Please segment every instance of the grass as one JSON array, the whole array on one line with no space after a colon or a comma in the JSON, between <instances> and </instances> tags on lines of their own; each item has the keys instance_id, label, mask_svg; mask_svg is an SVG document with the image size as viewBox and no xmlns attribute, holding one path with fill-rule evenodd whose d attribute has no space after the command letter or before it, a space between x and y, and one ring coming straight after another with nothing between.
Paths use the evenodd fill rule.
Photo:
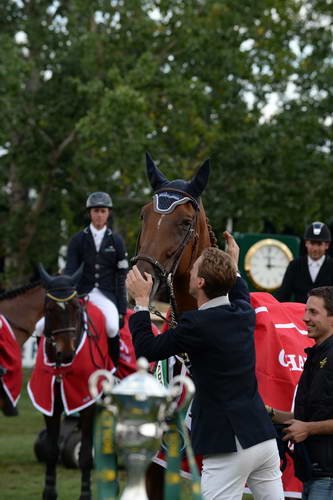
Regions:
<instances>
[{"instance_id":1,"label":"grass","mask_svg":"<svg viewBox=\"0 0 333 500\"><path fill-rule=\"evenodd\" d=\"M25 370L24 384L19 404L19 417L5 417L0 414L0 496L1 500L36 500L41 499L44 479L44 464L38 463L33 450L34 443L38 434L45 426L42 414L33 408L26 390L26 384L30 374L30 370ZM80 471L69 469L59 466L58 471L58 500L72 500L79 497L80 485Z\"/></svg>"},{"instance_id":2,"label":"grass","mask_svg":"<svg viewBox=\"0 0 333 500\"><path fill-rule=\"evenodd\" d=\"M44 479L44 465L37 462L33 449L34 443L39 432L45 427L43 418L41 413L34 409L26 392L26 384L30 374L30 369L25 369L24 384L19 405L19 417L5 417L0 413L0 500L36 500L41 499ZM58 466L58 500L74 500L79 498L80 484L80 470L67 469L62 466ZM183 500L189 499L188 481L184 480ZM93 473L93 485L94 499L96 500L96 487ZM244 495L244 499L250 500L252 495Z\"/></svg>"}]
</instances>

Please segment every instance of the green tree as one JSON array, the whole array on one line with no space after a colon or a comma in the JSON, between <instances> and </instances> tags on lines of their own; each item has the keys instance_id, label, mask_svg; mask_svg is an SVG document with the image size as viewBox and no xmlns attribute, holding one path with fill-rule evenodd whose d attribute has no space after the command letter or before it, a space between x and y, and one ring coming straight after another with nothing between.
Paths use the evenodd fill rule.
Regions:
<instances>
[{"instance_id":1,"label":"green tree","mask_svg":"<svg viewBox=\"0 0 333 500\"><path fill-rule=\"evenodd\" d=\"M83 222L85 200L88 192L106 189L114 199L116 228L121 231L133 254L140 207L149 199L144 160L145 151L149 150L169 178L190 178L200 163L210 155L213 164L211 181L204 197L207 211L218 233L224 229L227 218L233 218L235 231L262 230L265 218L282 231L288 224L299 229L307 218L324 218L328 213L323 197L330 173L331 139L329 112L332 108L330 43L331 15L327 1L261 0L236 4L230 0L128 0L16 1L0 1L0 142L3 149L0 159L2 252L6 257L6 283L19 283L31 276L33 265L39 260L56 271L59 248ZM269 121L263 122L262 113L273 91L280 97L280 111ZM289 99L287 91L293 83L296 97Z\"/></svg>"}]
</instances>

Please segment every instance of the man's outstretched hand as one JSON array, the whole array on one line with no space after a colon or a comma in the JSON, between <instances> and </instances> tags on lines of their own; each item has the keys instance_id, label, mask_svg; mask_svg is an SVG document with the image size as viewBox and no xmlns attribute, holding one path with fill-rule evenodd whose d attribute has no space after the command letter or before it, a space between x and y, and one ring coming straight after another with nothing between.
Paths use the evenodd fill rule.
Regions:
<instances>
[{"instance_id":1,"label":"man's outstretched hand","mask_svg":"<svg viewBox=\"0 0 333 500\"><path fill-rule=\"evenodd\" d=\"M239 247L234 238L228 231L224 231L223 235L225 239L226 243L226 253L228 253L234 262L237 268L238 268L239 253L240 251Z\"/></svg>"}]
</instances>

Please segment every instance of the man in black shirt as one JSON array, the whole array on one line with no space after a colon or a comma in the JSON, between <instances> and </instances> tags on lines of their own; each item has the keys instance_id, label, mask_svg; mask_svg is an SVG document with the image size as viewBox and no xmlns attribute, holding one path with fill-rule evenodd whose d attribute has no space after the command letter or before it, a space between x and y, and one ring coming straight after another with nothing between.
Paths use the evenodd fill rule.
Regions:
<instances>
[{"instance_id":1,"label":"man in black shirt","mask_svg":"<svg viewBox=\"0 0 333 500\"><path fill-rule=\"evenodd\" d=\"M284 439L296 443L295 450L298 454L295 464L296 474L304 482L303 500L333 500L333 286L316 288L310 291L304 315L304 321L308 328L308 337L315 339L315 346L306 349L307 357L296 395L294 412L283 412L267 407L274 423L283 423L287 425ZM302 449L302 458L298 455ZM301 447L298 443L302 443Z\"/></svg>"}]
</instances>

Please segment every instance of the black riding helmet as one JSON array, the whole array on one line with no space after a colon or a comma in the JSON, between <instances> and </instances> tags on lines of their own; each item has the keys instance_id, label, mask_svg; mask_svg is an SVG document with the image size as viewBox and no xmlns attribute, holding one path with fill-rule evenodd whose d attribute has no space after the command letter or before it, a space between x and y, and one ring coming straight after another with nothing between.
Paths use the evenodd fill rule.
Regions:
<instances>
[{"instance_id":1,"label":"black riding helmet","mask_svg":"<svg viewBox=\"0 0 333 500\"><path fill-rule=\"evenodd\" d=\"M93 192L95 193L91 193L87 199L86 206L87 209L95 208L100 207L112 208L112 206L113 206L111 197L107 193L103 192Z\"/></svg>"},{"instance_id":2,"label":"black riding helmet","mask_svg":"<svg viewBox=\"0 0 333 500\"><path fill-rule=\"evenodd\" d=\"M331 234L329 229L327 225L321 222L317 221L311 223L306 229L304 233L304 240L316 241L323 242L330 242L331 240Z\"/></svg>"}]
</instances>

